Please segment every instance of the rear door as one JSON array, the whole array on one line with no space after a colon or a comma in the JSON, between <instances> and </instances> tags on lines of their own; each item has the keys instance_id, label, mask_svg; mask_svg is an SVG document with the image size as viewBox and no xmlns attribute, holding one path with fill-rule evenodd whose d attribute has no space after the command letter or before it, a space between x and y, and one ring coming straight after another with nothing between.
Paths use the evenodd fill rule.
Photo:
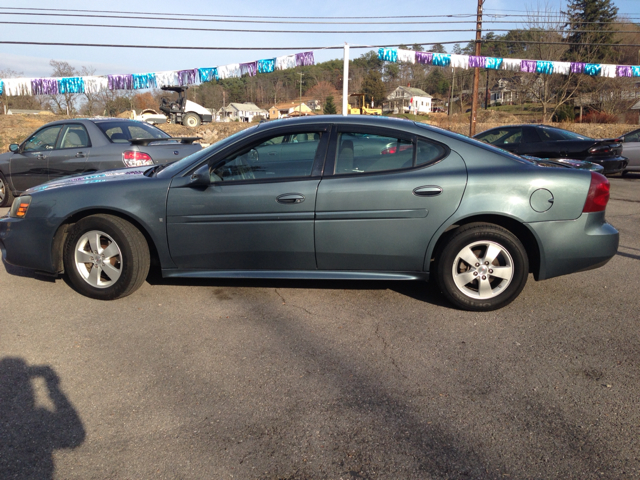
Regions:
<instances>
[{"instance_id":1,"label":"rear door","mask_svg":"<svg viewBox=\"0 0 640 480\"><path fill-rule=\"evenodd\" d=\"M11 181L16 191L24 191L34 186L39 185L48 181L48 156L55 150L58 138L63 126L60 124L42 128L26 140L21 146L20 150L12 155L10 161L10 169Z\"/></svg>"},{"instance_id":2,"label":"rear door","mask_svg":"<svg viewBox=\"0 0 640 480\"><path fill-rule=\"evenodd\" d=\"M395 271L422 271L427 246L434 233L458 207L466 184L466 168L461 157L443 144L424 138L414 136L398 130L341 125L337 129L329 151L324 175L318 189L315 233L318 268L322 270Z\"/></svg>"},{"instance_id":3,"label":"rear door","mask_svg":"<svg viewBox=\"0 0 640 480\"><path fill-rule=\"evenodd\" d=\"M91 147L90 139L85 127L81 124L66 124L62 130L58 140L57 148L49 153L48 160L48 176L49 180L74 175L83 174L86 170Z\"/></svg>"}]
</instances>

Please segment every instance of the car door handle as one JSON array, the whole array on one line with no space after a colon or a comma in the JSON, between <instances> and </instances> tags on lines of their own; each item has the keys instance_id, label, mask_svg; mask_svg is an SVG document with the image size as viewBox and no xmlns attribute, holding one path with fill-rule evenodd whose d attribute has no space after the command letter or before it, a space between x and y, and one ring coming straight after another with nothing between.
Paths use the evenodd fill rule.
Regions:
<instances>
[{"instance_id":1,"label":"car door handle","mask_svg":"<svg viewBox=\"0 0 640 480\"><path fill-rule=\"evenodd\" d=\"M75 155L76 158L81 158L86 157L86 154L82 152L77 152Z\"/></svg>"},{"instance_id":2,"label":"car door handle","mask_svg":"<svg viewBox=\"0 0 640 480\"><path fill-rule=\"evenodd\" d=\"M441 194L443 190L440 186L423 186L422 187L418 187L413 190L413 194L417 196L436 196Z\"/></svg>"},{"instance_id":3,"label":"car door handle","mask_svg":"<svg viewBox=\"0 0 640 480\"><path fill-rule=\"evenodd\" d=\"M45 155L43 154L38 154L37 157L37 159L41 160L45 159Z\"/></svg>"},{"instance_id":4,"label":"car door handle","mask_svg":"<svg viewBox=\"0 0 640 480\"><path fill-rule=\"evenodd\" d=\"M296 204L304 202L305 198L304 196L300 194L290 193L288 194L283 194L277 197L276 200L278 203L287 204Z\"/></svg>"}]
</instances>

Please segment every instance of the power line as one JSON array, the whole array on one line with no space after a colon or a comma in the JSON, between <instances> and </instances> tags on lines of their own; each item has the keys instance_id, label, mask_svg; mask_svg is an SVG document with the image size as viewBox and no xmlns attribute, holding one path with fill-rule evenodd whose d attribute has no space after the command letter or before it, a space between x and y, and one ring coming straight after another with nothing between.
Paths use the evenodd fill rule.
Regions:
<instances>
[{"instance_id":1,"label":"power line","mask_svg":"<svg viewBox=\"0 0 640 480\"><path fill-rule=\"evenodd\" d=\"M298 21L266 20L246 20L198 18L169 18L153 16L144 16L100 15L46 13L0 12L0 15L36 16L90 18L109 19L144 20L161 20L165 21L198 22L235 23L283 24L294 24L317 25L327 24L332 25L341 24L345 24L349 25L361 22L351 21L344 22L336 21ZM441 24L446 22L440 21L435 22L415 21L397 21L393 22L385 21L380 21L376 22L368 21L367 24L374 25L388 25L391 23L395 25L424 24ZM582 24L607 24L610 22L584 22L580 21L575 23ZM469 20L463 20L459 21L453 21L447 23L475 23L475 21ZM495 20L490 23L522 23L524 22L504 21ZM552 23L562 23L562 21L553 21ZM538 23L546 23L543 21L535 21ZM625 22L630 24L636 24L634 22ZM620 24L624 24L624 22L616 22Z\"/></svg>"},{"instance_id":2,"label":"power line","mask_svg":"<svg viewBox=\"0 0 640 480\"><path fill-rule=\"evenodd\" d=\"M354 31L346 30L272 30L208 28L135 25L86 24L45 22L0 21L0 24L36 26L86 27L136 29L212 32L268 33L291 34L369 34L392 33L450 33L475 32L477 29L449 29L427 30L402 30L401 32L397 30L358 30ZM509 32L513 31L539 33L594 33L599 30L558 30L554 29L534 30L500 29L490 29L491 32ZM606 30L605 33L635 33L631 31L617 30Z\"/></svg>"},{"instance_id":3,"label":"power line","mask_svg":"<svg viewBox=\"0 0 640 480\"><path fill-rule=\"evenodd\" d=\"M475 17L471 14L414 15L388 16L336 16L260 16L234 15L211 15L196 13L192 14L176 13L169 13L153 12L157 15L183 16L190 17L203 17L226 18L274 18L297 19L356 19L360 20L365 19L396 18L437 18L460 17ZM124 14L147 15L151 12L112 11L90 10L66 9L34 8L16 7L0 7L0 10L17 10L40 11L69 12L104 13L109 14Z\"/></svg>"},{"instance_id":4,"label":"power line","mask_svg":"<svg viewBox=\"0 0 640 480\"><path fill-rule=\"evenodd\" d=\"M0 44L23 45L55 46L94 47L121 48L146 49L192 50L210 50L233 51L251 51L274 50L291 50L295 51L310 50L335 50L344 49L343 45L325 47L325 46L284 47L249 47L187 46L150 45L124 44L102 44L80 43L50 42L5 41L3 40ZM471 40L457 40L455 41L445 41L425 42L421 43L411 42L411 45L460 44ZM350 49L377 48L382 47L386 48L391 47L398 47L399 43L386 45L349 45Z\"/></svg>"}]
</instances>

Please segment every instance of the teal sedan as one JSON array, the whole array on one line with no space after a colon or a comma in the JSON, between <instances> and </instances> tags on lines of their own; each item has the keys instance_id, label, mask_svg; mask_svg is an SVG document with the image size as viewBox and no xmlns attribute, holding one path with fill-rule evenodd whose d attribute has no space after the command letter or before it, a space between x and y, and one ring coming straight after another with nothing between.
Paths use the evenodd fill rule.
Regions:
<instances>
[{"instance_id":1,"label":"teal sedan","mask_svg":"<svg viewBox=\"0 0 640 480\"><path fill-rule=\"evenodd\" d=\"M603 266L617 251L619 234L604 218L609 195L609 181L599 173L569 168L548 168L467 137L406 120L359 116L319 116L262 123L232 136L172 164L102 172L52 181L29 190L14 200L9 215L0 220L0 241L4 245L6 262L52 275L64 274L80 294L105 301L130 295L144 283L152 262L160 266L163 277L218 278L330 279L421 281L435 279L437 287L454 306L467 310L486 311L503 307L519 296L531 272L537 281Z\"/></svg>"}]
</instances>

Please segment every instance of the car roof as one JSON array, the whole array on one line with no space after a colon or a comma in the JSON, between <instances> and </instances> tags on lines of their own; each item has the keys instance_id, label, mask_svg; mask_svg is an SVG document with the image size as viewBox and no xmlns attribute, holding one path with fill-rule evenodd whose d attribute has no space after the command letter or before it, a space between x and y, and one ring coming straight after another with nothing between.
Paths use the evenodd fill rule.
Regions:
<instances>
[{"instance_id":1,"label":"car roof","mask_svg":"<svg viewBox=\"0 0 640 480\"><path fill-rule=\"evenodd\" d=\"M93 124L108 122L139 122L136 120L119 118L115 117L94 117L92 118L72 118L53 121L48 123L44 126L56 125L60 124L73 123L95 123Z\"/></svg>"}]
</instances>

